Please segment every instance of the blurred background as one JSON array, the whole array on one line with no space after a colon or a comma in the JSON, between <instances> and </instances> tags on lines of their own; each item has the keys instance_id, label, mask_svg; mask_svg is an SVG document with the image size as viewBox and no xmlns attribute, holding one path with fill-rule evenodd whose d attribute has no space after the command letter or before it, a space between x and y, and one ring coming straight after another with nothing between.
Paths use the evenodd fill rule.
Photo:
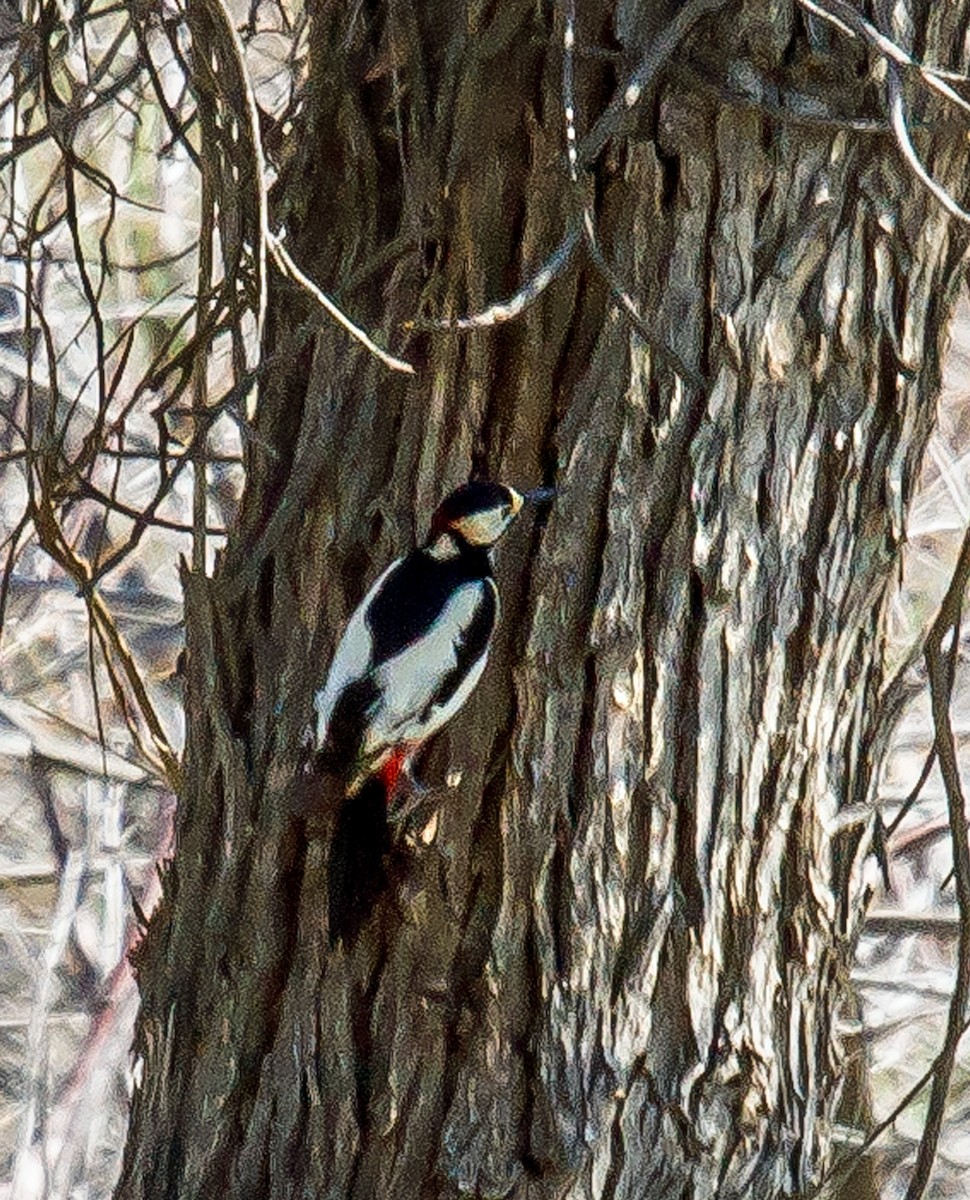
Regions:
<instances>
[{"instance_id":1,"label":"blurred background","mask_svg":"<svg viewBox=\"0 0 970 1200\"><path fill-rule=\"evenodd\" d=\"M197 116L185 83L183 15L175 8L140 12L134 4L0 6L0 897L0 1197L109 1196L120 1166L133 1066L128 1053L138 996L128 954L159 894L158 862L171 852L174 805L169 765L183 742L177 659L182 645L180 557L193 554L191 525L201 503L210 532L201 548L210 567L241 487L242 392L232 386L253 355L227 332L241 285L226 276L226 247L216 246L192 138ZM232 14L246 32L247 64L266 110L281 116L292 97L299 53L299 13L262 2ZM189 410L204 395L209 409L197 432ZM78 568L81 558L97 565L89 581ZM103 607L87 602L93 583Z\"/></svg>"}]
</instances>

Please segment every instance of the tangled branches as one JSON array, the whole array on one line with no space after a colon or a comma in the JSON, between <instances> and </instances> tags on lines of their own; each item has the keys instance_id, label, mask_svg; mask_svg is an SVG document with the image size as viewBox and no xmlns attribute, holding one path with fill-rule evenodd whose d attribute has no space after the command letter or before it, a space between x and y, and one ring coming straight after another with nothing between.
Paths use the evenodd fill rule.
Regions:
<instances>
[{"instance_id":1,"label":"tangled branches","mask_svg":"<svg viewBox=\"0 0 970 1200\"><path fill-rule=\"evenodd\" d=\"M258 378L258 354L266 301L268 259L391 369L411 371L356 327L299 268L267 221L267 188L273 169L265 163L260 120L286 128L298 104L304 46L302 14L284 4L254 6L245 32L247 49L223 0L200 0L183 5L89 0L73 8L66 0L38 0L0 24L0 55L5 69L0 113L0 282L5 334L0 349L0 481L5 499L0 628L13 574L38 547L86 598L92 629L139 756L174 785L178 763L144 683L100 593L103 585L119 586L136 568L134 552L161 533L191 546L192 567L205 570L238 494Z\"/></svg>"}]
</instances>

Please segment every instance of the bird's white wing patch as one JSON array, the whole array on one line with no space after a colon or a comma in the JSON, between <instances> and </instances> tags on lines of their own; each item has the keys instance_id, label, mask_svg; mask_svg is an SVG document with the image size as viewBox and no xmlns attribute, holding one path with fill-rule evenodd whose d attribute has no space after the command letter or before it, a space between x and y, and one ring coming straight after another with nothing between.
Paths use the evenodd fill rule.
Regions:
<instances>
[{"instance_id":1,"label":"bird's white wing patch","mask_svg":"<svg viewBox=\"0 0 970 1200\"><path fill-rule=\"evenodd\" d=\"M443 726L464 704L484 670L488 645L466 672L448 697L429 710L429 698L434 697L458 668L460 647L485 605L492 599L496 616L498 612L497 588L490 578L467 583L457 589L429 631L379 668L375 674L381 693L381 700L373 714L366 747L367 754L380 754L384 747L409 741L423 741Z\"/></svg>"},{"instance_id":2,"label":"bird's white wing patch","mask_svg":"<svg viewBox=\"0 0 970 1200\"><path fill-rule=\"evenodd\" d=\"M328 725L338 699L347 686L364 677L372 666L373 639L367 625L365 614L368 606L388 577L404 559L397 558L379 577L354 612L347 624L335 650L324 687L317 692L314 699L314 706L317 712L317 746L321 748L325 744Z\"/></svg>"}]
</instances>

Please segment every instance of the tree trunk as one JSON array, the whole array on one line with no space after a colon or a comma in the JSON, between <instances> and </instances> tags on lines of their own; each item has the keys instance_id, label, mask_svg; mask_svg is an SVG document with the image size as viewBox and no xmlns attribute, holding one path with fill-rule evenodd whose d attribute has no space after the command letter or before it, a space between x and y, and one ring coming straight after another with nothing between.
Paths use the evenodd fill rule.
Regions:
<instances>
[{"instance_id":1,"label":"tree trunk","mask_svg":"<svg viewBox=\"0 0 970 1200\"><path fill-rule=\"evenodd\" d=\"M852 1007L848 976L862 912L887 664L881 635L915 473L934 415L942 339L965 244L899 157L884 118L883 83L863 45L785 5L733 4L700 20L598 153L583 138L659 34L669 14L632 1L579 3L575 110L592 170L571 186L563 152L562 15L532 0L466 4L330 2L310 12L310 87L270 207L296 263L395 346L404 321L420 318L403 351L420 367L413 380L389 374L286 282L272 279L264 346L267 360L241 518L212 579L186 574L187 733L177 852L138 961L143 1003L135 1049L143 1062L118 1197L452 1197L771 1197L804 1192L829 1164L845 1066L838 1019ZM517 528L498 550L502 623L485 679L422 769L443 794L436 819L393 851L389 887L351 947L330 949L326 917L329 813L298 814L304 735L338 630L373 578L421 533L434 502L471 474L560 488L547 522ZM653 331L644 342L585 244L524 316L469 333L423 332L419 321L480 311L530 277L577 222L580 201L594 208L598 243ZM957 66L970 6L962 1L912 13L924 60ZM936 178L958 180L967 167L965 137L920 143ZM907 78L907 97L925 124L946 111Z\"/></svg>"}]
</instances>

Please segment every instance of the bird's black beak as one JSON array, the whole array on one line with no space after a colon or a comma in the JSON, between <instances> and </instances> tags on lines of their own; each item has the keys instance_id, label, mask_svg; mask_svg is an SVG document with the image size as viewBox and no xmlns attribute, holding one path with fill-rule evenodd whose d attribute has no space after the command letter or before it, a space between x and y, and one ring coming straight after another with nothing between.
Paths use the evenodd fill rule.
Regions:
<instances>
[{"instance_id":1,"label":"bird's black beak","mask_svg":"<svg viewBox=\"0 0 970 1200\"><path fill-rule=\"evenodd\" d=\"M523 500L531 504L542 504L551 502L555 497L557 493L557 489L550 487L539 487L523 493Z\"/></svg>"}]
</instances>

